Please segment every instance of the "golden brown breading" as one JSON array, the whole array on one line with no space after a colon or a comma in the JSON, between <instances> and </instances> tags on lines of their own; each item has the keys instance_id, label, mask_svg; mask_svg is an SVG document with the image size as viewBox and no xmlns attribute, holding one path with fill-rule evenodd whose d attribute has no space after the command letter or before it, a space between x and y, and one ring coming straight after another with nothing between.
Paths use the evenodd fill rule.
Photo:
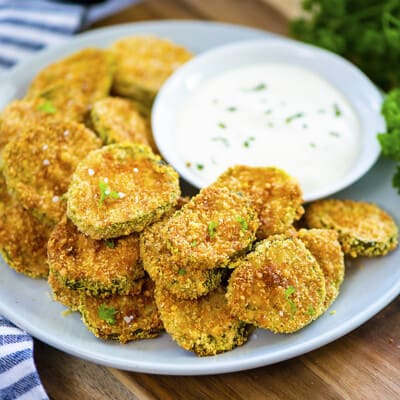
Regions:
<instances>
[{"instance_id":1,"label":"golden brown breading","mask_svg":"<svg viewBox=\"0 0 400 400\"><path fill-rule=\"evenodd\" d=\"M56 273L53 273L50 268L48 278L49 285L52 291L52 295L54 300L61 303L72 311L79 311L80 301L82 295L81 291L71 289L65 286L58 277Z\"/></svg>"},{"instance_id":2,"label":"golden brown breading","mask_svg":"<svg viewBox=\"0 0 400 400\"><path fill-rule=\"evenodd\" d=\"M325 282L324 275L318 263L299 238L276 235L260 242L252 253L248 254L245 258L236 262L236 267L230 278L227 293L227 299L233 314L243 321L265 329L269 329L276 333L289 333L299 330L319 316L322 312L325 299Z\"/></svg>"},{"instance_id":3,"label":"golden brown breading","mask_svg":"<svg viewBox=\"0 0 400 400\"><path fill-rule=\"evenodd\" d=\"M256 213L247 198L223 188L208 187L203 189L168 220L160 233L160 239L165 241L170 254L170 262L178 262L183 266L199 269L212 269L225 266L232 258L244 253L252 246L259 223Z\"/></svg>"},{"instance_id":4,"label":"golden brown breading","mask_svg":"<svg viewBox=\"0 0 400 400\"><path fill-rule=\"evenodd\" d=\"M55 228L48 243L48 253L50 269L65 286L94 296L108 296L114 294L131 294L137 292L136 287L141 288L141 284L137 280L145 276L144 270L139 258L139 236L135 234L119 238L106 240L94 240L83 234L65 217Z\"/></svg>"},{"instance_id":5,"label":"golden brown breading","mask_svg":"<svg viewBox=\"0 0 400 400\"><path fill-rule=\"evenodd\" d=\"M141 293L137 295L126 296L122 295L116 295L103 299L95 297L83 296L81 300L80 309L83 321L89 330L96 336L103 339L108 339L117 340L123 343L134 340L156 337L164 329L154 299L154 284L148 278Z\"/></svg>"},{"instance_id":6,"label":"golden brown breading","mask_svg":"<svg viewBox=\"0 0 400 400\"><path fill-rule=\"evenodd\" d=\"M250 199L258 215L260 222L260 226L257 233L257 238L262 239L274 234L283 233L292 227L293 222L301 218L304 211L302 204L303 202L301 189L297 181L282 170L274 167L254 167L238 165L230 168L220 176L212 186L217 187L226 187L233 191L242 193Z\"/></svg>"},{"instance_id":7,"label":"golden brown breading","mask_svg":"<svg viewBox=\"0 0 400 400\"><path fill-rule=\"evenodd\" d=\"M35 78L28 89L27 98L29 100L40 98L47 101L47 109L62 114L65 118L80 122L84 122L93 104L98 100L107 96L111 87L115 66L113 57L110 52L103 50L92 48L87 48L73 54L44 68Z\"/></svg>"},{"instance_id":8,"label":"golden brown breading","mask_svg":"<svg viewBox=\"0 0 400 400\"><path fill-rule=\"evenodd\" d=\"M102 139L105 144L120 143L120 142L129 141L150 146L153 142L151 130L145 119L138 111L134 103L126 99L115 97L107 97L95 103L91 112L92 120L96 131Z\"/></svg>"},{"instance_id":9,"label":"golden brown breading","mask_svg":"<svg viewBox=\"0 0 400 400\"><path fill-rule=\"evenodd\" d=\"M338 234L336 231L328 229L301 229L297 234L297 235L314 257L320 266L325 277L326 295L324 305L324 311L331 305L338 295L340 286L344 278L345 269L344 256L338 238Z\"/></svg>"},{"instance_id":10,"label":"golden brown breading","mask_svg":"<svg viewBox=\"0 0 400 400\"><path fill-rule=\"evenodd\" d=\"M188 266L178 261L173 262L171 258L165 242L160 236L160 232L168 217L154 224L144 230L141 235L141 244L140 251L144 267L153 281L160 287L165 288L179 298L197 298L205 295L219 286L224 273L223 269L209 269L207 270L197 269L195 265Z\"/></svg>"},{"instance_id":11,"label":"golden brown breading","mask_svg":"<svg viewBox=\"0 0 400 400\"><path fill-rule=\"evenodd\" d=\"M370 203L350 200L328 199L313 202L307 209L305 216L307 226L311 228L322 228L333 229L337 231L339 235L339 239L344 253L353 257L362 256L382 256L395 249L398 243L398 229L395 222L390 215L381 209L377 205Z\"/></svg>"},{"instance_id":12,"label":"golden brown breading","mask_svg":"<svg viewBox=\"0 0 400 400\"><path fill-rule=\"evenodd\" d=\"M13 192L23 207L31 211L39 219L51 224L57 223L65 213L66 205L61 198L67 190L73 173L79 161L86 156L88 152L99 147L101 142L94 133L77 123L64 121L58 121L34 126L30 126L10 141L3 151L4 173L9 189Z\"/></svg>"},{"instance_id":13,"label":"golden brown breading","mask_svg":"<svg viewBox=\"0 0 400 400\"><path fill-rule=\"evenodd\" d=\"M47 242L51 232L52 228L40 222L28 211L23 209L8 192L3 175L0 172L0 252L9 266L18 272L33 278L44 278L48 275L47 252Z\"/></svg>"},{"instance_id":14,"label":"golden brown breading","mask_svg":"<svg viewBox=\"0 0 400 400\"><path fill-rule=\"evenodd\" d=\"M115 42L110 49L116 60L116 70L113 85L113 92L124 97L130 97L146 104L151 104L156 94L166 79L181 65L192 58L192 54L186 49L167 40L151 36L139 36L127 37L123 38Z\"/></svg>"},{"instance_id":15,"label":"golden brown breading","mask_svg":"<svg viewBox=\"0 0 400 400\"><path fill-rule=\"evenodd\" d=\"M117 237L140 231L163 216L163 214L173 209L180 195L179 179L178 175L171 166L167 165L146 146L126 142L106 146L96 151L91 152L78 166L72 178L72 182L68 192L67 212L70 219L77 225L79 230L96 239Z\"/></svg>"},{"instance_id":16,"label":"golden brown breading","mask_svg":"<svg viewBox=\"0 0 400 400\"><path fill-rule=\"evenodd\" d=\"M226 301L225 294L225 289L220 287L207 295L194 300L188 300L178 299L167 291L157 287L155 293L156 303L166 330L178 344L180 346L187 350L195 352L198 356L209 356L230 350L237 346L243 345L247 340L252 327L232 315Z\"/></svg>"},{"instance_id":17,"label":"golden brown breading","mask_svg":"<svg viewBox=\"0 0 400 400\"><path fill-rule=\"evenodd\" d=\"M44 122L49 122L53 120L68 119L68 116L63 113L45 111L46 107L45 108L46 101L40 98L29 100L14 100L2 111L0 119L0 152L8 142L28 126L35 124L39 125Z\"/></svg>"}]
</instances>

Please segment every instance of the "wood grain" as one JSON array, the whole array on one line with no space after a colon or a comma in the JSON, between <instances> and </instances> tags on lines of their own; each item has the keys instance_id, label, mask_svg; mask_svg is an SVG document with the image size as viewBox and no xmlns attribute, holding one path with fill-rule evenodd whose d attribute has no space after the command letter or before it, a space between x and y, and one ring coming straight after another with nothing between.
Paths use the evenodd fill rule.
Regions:
<instances>
[{"instance_id":1,"label":"wood grain","mask_svg":"<svg viewBox=\"0 0 400 400\"><path fill-rule=\"evenodd\" d=\"M263 399L308 400L396 400L400 399L400 302L398 298L371 320L350 334L322 348L297 358L274 365L242 372L220 375L189 377L159 376L147 374L126 372L97 365L68 355L39 342L35 341L35 358L42 382L53 400L107 400L111 399L180 400L222 399L253 400ZM231 22L255 27L283 34L287 33L287 23L282 14L268 5L269 0L147 0L96 24L97 27L129 22L171 18L176 19L198 19ZM282 11L288 16L290 11Z\"/></svg>"}]
</instances>

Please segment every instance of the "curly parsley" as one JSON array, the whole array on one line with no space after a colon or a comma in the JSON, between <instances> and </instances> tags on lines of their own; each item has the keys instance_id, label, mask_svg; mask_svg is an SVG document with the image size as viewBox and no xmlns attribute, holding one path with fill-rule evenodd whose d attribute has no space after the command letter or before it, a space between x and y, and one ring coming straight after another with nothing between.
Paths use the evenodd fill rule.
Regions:
<instances>
[{"instance_id":1,"label":"curly parsley","mask_svg":"<svg viewBox=\"0 0 400 400\"><path fill-rule=\"evenodd\" d=\"M115 315L117 314L117 310L116 310L112 307L107 307L107 305L103 303L98 309L98 314L99 318L111 325L115 324Z\"/></svg>"}]
</instances>

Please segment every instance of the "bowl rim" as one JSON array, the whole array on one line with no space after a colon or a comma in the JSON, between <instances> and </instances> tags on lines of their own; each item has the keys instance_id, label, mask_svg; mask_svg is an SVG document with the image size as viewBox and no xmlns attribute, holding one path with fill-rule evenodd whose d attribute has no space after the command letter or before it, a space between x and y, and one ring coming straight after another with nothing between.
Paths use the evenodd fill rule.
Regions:
<instances>
[{"instance_id":1,"label":"bowl rim","mask_svg":"<svg viewBox=\"0 0 400 400\"><path fill-rule=\"evenodd\" d=\"M184 99L191 95L194 90L187 90L187 94L183 96L175 91L182 91L185 80L191 74L197 73L199 76L197 85L215 75L218 64L216 60L232 55L237 57L241 53L263 48L267 50L272 48L279 53L288 50L295 50L288 53L287 65L298 65L315 73L330 84L344 96L354 110L359 120L362 137L360 151L353 165L348 171L343 178L319 190L309 193L304 193L304 201L312 201L333 194L349 186L367 173L377 160L380 154L380 149L376 134L385 131L385 121L380 113L380 109L383 98L382 93L361 70L349 61L342 57L325 49L284 37L272 37L240 41L220 46L199 54L176 70L163 85L157 95L152 108L151 120L154 139L161 154L177 171L184 180L199 189L207 185L201 177L186 167L184 161L176 150L176 146L173 140L173 127L169 127L165 122L166 115L172 115L182 104L182 98L178 107L171 111L171 106L175 106L175 101L170 102L172 96L180 96ZM331 62L333 66L341 68L340 73L346 73L347 79L351 79L358 92L366 93L367 104L370 104L370 109L363 114L368 117L368 124L360 114L360 107L356 106L354 100L350 99L348 94L328 77L328 69L321 68L325 73L315 71L322 67L317 61L318 59L327 62ZM371 129L371 120L376 127L376 131L363 134L364 129ZM311 68L304 65L305 60L312 60L316 67ZM209 66L208 72L199 72L205 63ZM240 62L240 66L256 64L250 60L244 63ZM237 64L230 67L223 67L225 71L236 69ZM268 54L264 62L268 62ZM210 74L209 69L215 72Z\"/></svg>"}]
</instances>

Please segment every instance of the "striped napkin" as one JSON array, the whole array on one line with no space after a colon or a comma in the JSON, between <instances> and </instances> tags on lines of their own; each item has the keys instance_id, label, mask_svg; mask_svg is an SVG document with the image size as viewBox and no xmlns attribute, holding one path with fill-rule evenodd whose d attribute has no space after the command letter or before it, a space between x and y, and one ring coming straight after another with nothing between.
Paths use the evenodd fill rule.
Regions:
<instances>
[{"instance_id":1,"label":"striped napkin","mask_svg":"<svg viewBox=\"0 0 400 400\"><path fill-rule=\"evenodd\" d=\"M48 46L61 43L69 38L73 34L97 20L115 12L140 0L106 0L97 5L86 6L47 0L0 0L0 73L33 55L38 51ZM42 385L33 360L33 340L28 334L0 316L0 400L48 400L48 397Z\"/></svg>"}]
</instances>

